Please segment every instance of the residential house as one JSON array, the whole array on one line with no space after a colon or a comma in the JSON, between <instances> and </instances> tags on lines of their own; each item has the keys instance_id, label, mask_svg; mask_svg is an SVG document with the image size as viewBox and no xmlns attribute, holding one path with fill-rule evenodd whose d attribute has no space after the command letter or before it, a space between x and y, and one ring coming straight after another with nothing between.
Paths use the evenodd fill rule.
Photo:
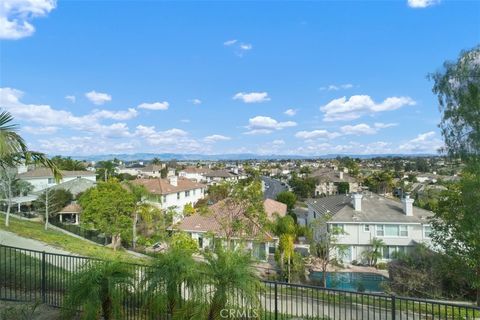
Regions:
<instances>
[{"instance_id":1,"label":"residential house","mask_svg":"<svg viewBox=\"0 0 480 320\"><path fill-rule=\"evenodd\" d=\"M146 179L137 179L132 182L144 186L151 195L148 199L149 202L165 210L169 209L173 209L177 212L177 216L174 219L174 223L182 218L183 210L186 204L190 204L194 205L199 200L204 198L206 186L197 182L187 179L175 176L170 176L165 179L160 178Z\"/></svg>"},{"instance_id":2,"label":"residential house","mask_svg":"<svg viewBox=\"0 0 480 320\"><path fill-rule=\"evenodd\" d=\"M209 214L200 214L196 213L190 216L185 217L179 224L172 228L186 232L197 241L200 248L203 249L213 247L213 238L223 240L223 245L237 245L241 242L246 246L247 250L251 250L253 256L259 260L266 261L271 253L272 255L278 243L278 238L264 229L255 221L247 219L239 206L233 205L226 200L222 200L209 207ZM270 221L274 221L277 216L285 216L287 212L287 205L271 199L264 200L264 209L267 217ZM226 230L231 229L233 221L237 219L242 219L245 224L243 228L231 234ZM231 244L227 244L225 238L230 237Z\"/></svg>"},{"instance_id":3,"label":"residential house","mask_svg":"<svg viewBox=\"0 0 480 320\"><path fill-rule=\"evenodd\" d=\"M191 167L187 167L179 172L179 177L181 177L192 180L198 182L207 182L206 174L211 172L212 170L208 168L204 167L197 167L189 166Z\"/></svg>"},{"instance_id":4,"label":"residential house","mask_svg":"<svg viewBox=\"0 0 480 320\"><path fill-rule=\"evenodd\" d=\"M405 252L418 243L430 243L431 226L428 219L434 214L430 211L413 206L414 200L407 195L401 202L374 194L357 194L337 195L316 199L308 200L308 222L317 232L320 228L311 223L327 215L331 216L327 223L328 229L335 227L339 228L345 233L338 236L338 243L347 246L347 250L341 258L345 262L360 261L364 260L362 254L370 248L371 241L375 238L382 239L386 246L382 251L382 260L387 261L393 257L395 252Z\"/></svg>"},{"instance_id":5,"label":"residential house","mask_svg":"<svg viewBox=\"0 0 480 320\"><path fill-rule=\"evenodd\" d=\"M347 173L343 171L339 171L334 168L321 168L314 171L310 176L316 179L315 196L326 196L338 194L338 184L343 182L344 183L348 183L349 187L349 192L358 192L360 189L359 185L356 179Z\"/></svg>"},{"instance_id":6,"label":"residential house","mask_svg":"<svg viewBox=\"0 0 480 320\"><path fill-rule=\"evenodd\" d=\"M62 179L57 182L54 177L51 170L47 168L41 167L19 174L20 179L28 182L33 185L33 192L38 192L57 185L63 183L73 180L78 179L85 179L90 181L94 183L96 182L96 176L95 172L87 171L62 171Z\"/></svg>"},{"instance_id":7,"label":"residential house","mask_svg":"<svg viewBox=\"0 0 480 320\"><path fill-rule=\"evenodd\" d=\"M209 185L213 185L226 181L237 181L238 179L238 174L236 174L227 170L213 170L205 174L205 176L206 180Z\"/></svg>"}]
</instances>

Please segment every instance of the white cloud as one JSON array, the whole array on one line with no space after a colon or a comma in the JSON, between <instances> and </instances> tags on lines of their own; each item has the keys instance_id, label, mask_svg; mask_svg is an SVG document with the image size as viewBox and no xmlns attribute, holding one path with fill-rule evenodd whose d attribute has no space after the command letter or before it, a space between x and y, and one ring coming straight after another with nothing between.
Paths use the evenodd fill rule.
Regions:
<instances>
[{"instance_id":1,"label":"white cloud","mask_svg":"<svg viewBox=\"0 0 480 320\"><path fill-rule=\"evenodd\" d=\"M241 50L248 51L250 50L254 47L251 44L243 43L242 44L241 43L239 47Z\"/></svg>"},{"instance_id":2,"label":"white cloud","mask_svg":"<svg viewBox=\"0 0 480 320\"><path fill-rule=\"evenodd\" d=\"M8 39L13 40L31 36L35 31L35 27L29 22L35 18L45 16L51 11L56 8L56 0L2 0L0 3L0 39Z\"/></svg>"},{"instance_id":3,"label":"white cloud","mask_svg":"<svg viewBox=\"0 0 480 320\"><path fill-rule=\"evenodd\" d=\"M415 101L409 97L390 97L379 103L375 103L371 97L367 95L354 95L347 100L345 96L331 101L327 104L319 108L324 114L324 121L351 120L356 119L367 113L375 113L385 111L395 110L407 105L416 105Z\"/></svg>"},{"instance_id":4,"label":"white cloud","mask_svg":"<svg viewBox=\"0 0 480 320\"><path fill-rule=\"evenodd\" d=\"M189 119L181 119L180 122L185 123L189 123L192 121Z\"/></svg>"},{"instance_id":5,"label":"white cloud","mask_svg":"<svg viewBox=\"0 0 480 320\"><path fill-rule=\"evenodd\" d=\"M264 116L258 116L249 119L249 123L247 127L250 130L244 134L267 134L272 132L275 130L281 130L288 127L292 127L297 125L297 122L290 121L280 122L270 117Z\"/></svg>"},{"instance_id":6,"label":"white cloud","mask_svg":"<svg viewBox=\"0 0 480 320\"><path fill-rule=\"evenodd\" d=\"M141 109L154 110L167 110L169 107L169 103L166 101L162 102L146 103L139 104L137 108Z\"/></svg>"},{"instance_id":7,"label":"white cloud","mask_svg":"<svg viewBox=\"0 0 480 320\"><path fill-rule=\"evenodd\" d=\"M38 135L45 135L52 134L57 132L59 128L55 126L37 127L25 126L21 128L23 129L22 130L31 134Z\"/></svg>"},{"instance_id":8,"label":"white cloud","mask_svg":"<svg viewBox=\"0 0 480 320\"><path fill-rule=\"evenodd\" d=\"M137 110L133 108L130 108L126 111L120 111L98 110L94 110L91 116L96 118L99 119L104 119L121 120L119 121L128 120L134 118L138 115L138 114Z\"/></svg>"},{"instance_id":9,"label":"white cloud","mask_svg":"<svg viewBox=\"0 0 480 320\"><path fill-rule=\"evenodd\" d=\"M211 135L204 138L203 140L208 143L214 143L220 141L224 141L231 140L231 138L223 135L215 134L213 135Z\"/></svg>"},{"instance_id":10,"label":"white cloud","mask_svg":"<svg viewBox=\"0 0 480 320\"><path fill-rule=\"evenodd\" d=\"M343 134L350 135L369 135L377 133L377 129L371 127L367 124L362 123L362 124L342 126L340 129Z\"/></svg>"},{"instance_id":11,"label":"white cloud","mask_svg":"<svg viewBox=\"0 0 480 320\"><path fill-rule=\"evenodd\" d=\"M226 46L230 46L236 44L238 40L234 39L230 40L228 40L223 43L225 47Z\"/></svg>"},{"instance_id":12,"label":"white cloud","mask_svg":"<svg viewBox=\"0 0 480 320\"><path fill-rule=\"evenodd\" d=\"M305 131L300 131L295 134L295 137L303 139L333 139L339 136L340 136L340 134L335 132L330 132L326 130L322 129L317 129L319 130Z\"/></svg>"},{"instance_id":13,"label":"white cloud","mask_svg":"<svg viewBox=\"0 0 480 320\"><path fill-rule=\"evenodd\" d=\"M284 113L285 115L292 116L296 115L297 111L296 109L287 109Z\"/></svg>"},{"instance_id":14,"label":"white cloud","mask_svg":"<svg viewBox=\"0 0 480 320\"><path fill-rule=\"evenodd\" d=\"M443 145L442 141L436 137L435 131L430 131L425 133L420 134L416 137L399 146L399 148L402 152L419 153L436 153L438 149Z\"/></svg>"},{"instance_id":15,"label":"white cloud","mask_svg":"<svg viewBox=\"0 0 480 320\"><path fill-rule=\"evenodd\" d=\"M203 102L199 99L195 98L195 99L190 100L192 104L197 105L199 105Z\"/></svg>"},{"instance_id":16,"label":"white cloud","mask_svg":"<svg viewBox=\"0 0 480 320\"><path fill-rule=\"evenodd\" d=\"M320 86L320 90L325 91L323 90L332 91L336 91L344 89L349 89L353 88L353 84L348 83L346 84L335 85L333 84L327 86L321 87Z\"/></svg>"},{"instance_id":17,"label":"white cloud","mask_svg":"<svg viewBox=\"0 0 480 320\"><path fill-rule=\"evenodd\" d=\"M275 145L284 145L285 143L285 141L281 139L279 139L272 141L272 144Z\"/></svg>"},{"instance_id":18,"label":"white cloud","mask_svg":"<svg viewBox=\"0 0 480 320\"><path fill-rule=\"evenodd\" d=\"M234 100L241 100L245 103L259 103L269 101L271 100L267 92L252 92L248 93L244 92L240 92L236 94L233 97Z\"/></svg>"},{"instance_id":19,"label":"white cloud","mask_svg":"<svg viewBox=\"0 0 480 320\"><path fill-rule=\"evenodd\" d=\"M223 43L224 46L232 48L232 49L236 56L242 57L248 51L252 50L253 47L251 43L240 42L236 39L231 39L233 40L228 40Z\"/></svg>"},{"instance_id":20,"label":"white cloud","mask_svg":"<svg viewBox=\"0 0 480 320\"><path fill-rule=\"evenodd\" d=\"M100 124L99 119L112 119L114 120L130 118L136 114L136 110L130 109L127 111L119 111L115 112L100 110L96 110L89 114L82 116L76 116L68 111L55 109L48 105L26 104L21 101L24 93L20 90L9 88L0 88L0 105L11 113L17 119L26 121L36 123L42 126L54 126L94 133L100 136L111 136L117 135L124 137L129 135L128 127L122 123L116 123L108 125Z\"/></svg>"},{"instance_id":21,"label":"white cloud","mask_svg":"<svg viewBox=\"0 0 480 320\"><path fill-rule=\"evenodd\" d=\"M73 103L77 102L76 101L76 97L73 95L69 95L65 96L65 99Z\"/></svg>"},{"instance_id":22,"label":"white cloud","mask_svg":"<svg viewBox=\"0 0 480 320\"><path fill-rule=\"evenodd\" d=\"M439 1L441 0L408 0L407 3L409 7L414 8L424 8L435 5L441 2Z\"/></svg>"},{"instance_id":23,"label":"white cloud","mask_svg":"<svg viewBox=\"0 0 480 320\"><path fill-rule=\"evenodd\" d=\"M97 92L93 90L85 94L85 95L90 101L96 105L101 105L112 100L112 98L110 94Z\"/></svg>"}]
</instances>

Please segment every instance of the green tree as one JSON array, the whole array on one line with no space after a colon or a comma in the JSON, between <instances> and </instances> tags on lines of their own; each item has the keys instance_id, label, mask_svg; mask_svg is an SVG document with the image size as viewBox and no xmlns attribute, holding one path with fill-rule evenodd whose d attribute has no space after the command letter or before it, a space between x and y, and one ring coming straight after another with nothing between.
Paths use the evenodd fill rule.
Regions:
<instances>
[{"instance_id":1,"label":"green tree","mask_svg":"<svg viewBox=\"0 0 480 320\"><path fill-rule=\"evenodd\" d=\"M170 240L170 246L173 250L177 250L187 252L191 254L198 252L199 249L198 244L194 239L186 233L182 232L177 232L172 235L172 236Z\"/></svg>"},{"instance_id":2,"label":"green tree","mask_svg":"<svg viewBox=\"0 0 480 320\"><path fill-rule=\"evenodd\" d=\"M70 157L69 157L56 156L51 159L53 163L55 163L59 169L64 170L70 171L85 170L86 166L85 163L77 160L75 160Z\"/></svg>"},{"instance_id":3,"label":"green tree","mask_svg":"<svg viewBox=\"0 0 480 320\"><path fill-rule=\"evenodd\" d=\"M63 304L62 312L64 319L73 319L78 312L78 308L82 307L82 319L97 319L100 312L104 320L122 319L122 312L123 298L125 290L125 286L131 286L134 275L131 268L127 264L120 262L100 262L87 266L73 277L73 282L69 285L64 303Z\"/></svg>"},{"instance_id":4,"label":"green tree","mask_svg":"<svg viewBox=\"0 0 480 320\"><path fill-rule=\"evenodd\" d=\"M122 238L130 238L130 234L129 230L132 230L132 214L136 206L135 196L131 193L118 182L113 180L106 182L101 182L94 188L90 188L80 196L79 203L83 207L82 216L82 222L112 237L112 246L115 251L119 247Z\"/></svg>"},{"instance_id":5,"label":"green tree","mask_svg":"<svg viewBox=\"0 0 480 320\"><path fill-rule=\"evenodd\" d=\"M254 310L259 311L261 307L258 295L261 285L253 266L253 262L249 254L240 250L224 250L221 246L217 246L215 252L208 251L204 255L206 261L205 266L205 277L211 287L213 294L207 314L207 319L212 320L217 319L221 319L221 310L225 309L227 305L231 308L237 307L241 300L247 305Z\"/></svg>"},{"instance_id":6,"label":"green tree","mask_svg":"<svg viewBox=\"0 0 480 320\"><path fill-rule=\"evenodd\" d=\"M374 238L372 239L371 239L369 248L367 250L363 252L363 256L369 266L374 266L376 265L378 260L382 257L382 251L385 247L385 244L382 239Z\"/></svg>"},{"instance_id":7,"label":"green tree","mask_svg":"<svg viewBox=\"0 0 480 320\"><path fill-rule=\"evenodd\" d=\"M281 269L285 279L287 282L291 282L291 270L295 253L294 248L294 236L288 233L280 235L279 240L278 248L275 253L275 258Z\"/></svg>"},{"instance_id":8,"label":"green tree","mask_svg":"<svg viewBox=\"0 0 480 320\"><path fill-rule=\"evenodd\" d=\"M310 177L304 178L299 178L295 175L293 175L291 180L289 182L290 186L292 187L294 192L298 197L302 198L306 198L313 197L314 195L315 190L316 182L315 178Z\"/></svg>"},{"instance_id":9,"label":"green tree","mask_svg":"<svg viewBox=\"0 0 480 320\"><path fill-rule=\"evenodd\" d=\"M339 194L345 194L349 193L350 189L349 190L350 186L348 182L338 182L337 185L337 190Z\"/></svg>"},{"instance_id":10,"label":"green tree","mask_svg":"<svg viewBox=\"0 0 480 320\"><path fill-rule=\"evenodd\" d=\"M296 195L292 192L288 191L284 191L277 194L276 200L283 203L287 205L287 210L290 212L292 212L295 206L297 199Z\"/></svg>"},{"instance_id":11,"label":"green tree","mask_svg":"<svg viewBox=\"0 0 480 320\"><path fill-rule=\"evenodd\" d=\"M183 319L182 309L180 308L182 300L181 293L182 287L188 290L191 294L192 299L198 299L197 289L201 275L198 271L200 266L192 257L191 252L182 250L177 247L171 247L167 252L157 255L153 264L153 268L150 268L145 279L147 298L145 306L149 311L149 313L154 315L167 314L179 319Z\"/></svg>"},{"instance_id":12,"label":"green tree","mask_svg":"<svg viewBox=\"0 0 480 320\"><path fill-rule=\"evenodd\" d=\"M209 186L208 191L207 189L208 195L208 199L215 203L222 200L226 199L231 193L233 188L233 184L229 182L225 182L218 184Z\"/></svg>"},{"instance_id":13,"label":"green tree","mask_svg":"<svg viewBox=\"0 0 480 320\"><path fill-rule=\"evenodd\" d=\"M277 217L277 218L273 227L273 231L275 235L280 236L285 234L295 236L297 228L294 220L291 216L287 215L283 217Z\"/></svg>"},{"instance_id":14,"label":"green tree","mask_svg":"<svg viewBox=\"0 0 480 320\"><path fill-rule=\"evenodd\" d=\"M328 226L327 222L331 219L331 215L326 215L311 223L314 230L311 236L310 243L310 250L315 260L319 263L322 274L322 286L326 288L327 282L327 269L330 264L341 259L347 248L345 245L339 244L338 237L346 233L339 227Z\"/></svg>"},{"instance_id":15,"label":"green tree","mask_svg":"<svg viewBox=\"0 0 480 320\"><path fill-rule=\"evenodd\" d=\"M393 177L393 173L389 171L382 171L380 172L374 172L364 180L364 184L369 187L371 191L382 194L388 193L392 191L394 187Z\"/></svg>"},{"instance_id":16,"label":"green tree","mask_svg":"<svg viewBox=\"0 0 480 320\"><path fill-rule=\"evenodd\" d=\"M42 153L28 150L24 139L17 133L18 127L16 124L12 124L13 118L9 112L0 110L0 168L4 173L18 165L32 162L41 164L46 167L52 170L55 179L59 181L62 176L61 172L53 162ZM9 227L9 210L4 224ZM9 182L12 182L12 179L8 178Z\"/></svg>"},{"instance_id":17,"label":"green tree","mask_svg":"<svg viewBox=\"0 0 480 320\"><path fill-rule=\"evenodd\" d=\"M471 280L477 292L477 303L480 307L480 241L480 221L479 217L480 207L480 156L480 65L478 61L480 54L480 45L470 50L462 52L456 62L444 62L444 69L429 76L434 82L433 91L438 97L439 107L442 114L440 125L445 143L444 151L453 158L461 158L466 164L460 183L455 186L450 186L440 199L438 205L438 209L432 222L433 230L433 240L448 253L471 268L475 275Z\"/></svg>"},{"instance_id":18,"label":"green tree","mask_svg":"<svg viewBox=\"0 0 480 320\"><path fill-rule=\"evenodd\" d=\"M110 161L99 161L97 165L97 179L100 179L106 182L107 181L111 178L116 177L116 173L115 170L116 166L115 162L108 160Z\"/></svg>"},{"instance_id":19,"label":"green tree","mask_svg":"<svg viewBox=\"0 0 480 320\"><path fill-rule=\"evenodd\" d=\"M156 165L161 165L161 161L158 157L154 157L151 161L151 164Z\"/></svg>"},{"instance_id":20,"label":"green tree","mask_svg":"<svg viewBox=\"0 0 480 320\"><path fill-rule=\"evenodd\" d=\"M185 216L189 216L195 213L195 209L193 205L191 204L193 203L188 203L184 205L183 211L183 215Z\"/></svg>"},{"instance_id":21,"label":"green tree","mask_svg":"<svg viewBox=\"0 0 480 320\"><path fill-rule=\"evenodd\" d=\"M57 213L68 204L73 200L73 196L71 192L67 190L63 189L54 189L50 187L45 190L33 203L33 205L36 211L44 216L45 224L45 229L47 229L49 225L49 218Z\"/></svg>"}]
</instances>

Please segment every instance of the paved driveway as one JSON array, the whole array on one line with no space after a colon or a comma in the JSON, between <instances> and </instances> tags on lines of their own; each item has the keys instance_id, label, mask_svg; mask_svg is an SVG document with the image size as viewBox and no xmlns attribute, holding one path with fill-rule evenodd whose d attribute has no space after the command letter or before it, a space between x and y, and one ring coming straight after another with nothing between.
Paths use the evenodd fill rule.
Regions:
<instances>
[{"instance_id":1,"label":"paved driveway","mask_svg":"<svg viewBox=\"0 0 480 320\"><path fill-rule=\"evenodd\" d=\"M31 239L24 237L18 235L4 230L0 230L0 244L8 246L16 247L31 250L44 251L48 253L60 254L71 255L78 255L64 250L58 249L52 246L40 241Z\"/></svg>"}]
</instances>

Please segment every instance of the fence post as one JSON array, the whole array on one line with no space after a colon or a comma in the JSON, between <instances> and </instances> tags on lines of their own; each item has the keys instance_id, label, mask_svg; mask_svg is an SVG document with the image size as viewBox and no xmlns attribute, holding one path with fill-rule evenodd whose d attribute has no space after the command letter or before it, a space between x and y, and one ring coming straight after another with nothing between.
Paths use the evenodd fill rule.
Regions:
<instances>
[{"instance_id":1,"label":"fence post","mask_svg":"<svg viewBox=\"0 0 480 320\"><path fill-rule=\"evenodd\" d=\"M396 297L397 296L393 295L391 297L391 319L394 320L396 319Z\"/></svg>"},{"instance_id":2,"label":"fence post","mask_svg":"<svg viewBox=\"0 0 480 320\"><path fill-rule=\"evenodd\" d=\"M46 301L46 255L45 251L42 252L41 271L41 289L42 301L45 305Z\"/></svg>"},{"instance_id":3,"label":"fence post","mask_svg":"<svg viewBox=\"0 0 480 320\"><path fill-rule=\"evenodd\" d=\"M278 293L277 282L275 282L274 285L274 302L275 314L274 319L277 320L278 320Z\"/></svg>"}]
</instances>

